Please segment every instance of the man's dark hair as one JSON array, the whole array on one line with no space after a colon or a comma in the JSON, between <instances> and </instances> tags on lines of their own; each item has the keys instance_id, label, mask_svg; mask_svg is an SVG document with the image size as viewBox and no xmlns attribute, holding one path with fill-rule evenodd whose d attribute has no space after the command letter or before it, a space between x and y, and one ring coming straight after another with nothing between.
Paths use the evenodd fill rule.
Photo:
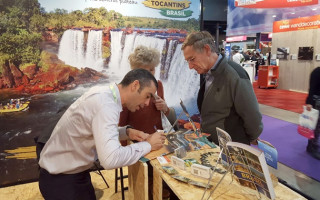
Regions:
<instances>
[{"instance_id":1,"label":"man's dark hair","mask_svg":"<svg viewBox=\"0 0 320 200\"><path fill-rule=\"evenodd\" d=\"M151 85L151 81L153 81L156 87L157 88L158 88L158 84L156 79L155 78L148 70L142 69L133 69L127 73L120 83L123 87L126 87L136 80L138 80L140 84L140 87L138 91L140 93L145 87L149 87Z\"/></svg>"}]
</instances>

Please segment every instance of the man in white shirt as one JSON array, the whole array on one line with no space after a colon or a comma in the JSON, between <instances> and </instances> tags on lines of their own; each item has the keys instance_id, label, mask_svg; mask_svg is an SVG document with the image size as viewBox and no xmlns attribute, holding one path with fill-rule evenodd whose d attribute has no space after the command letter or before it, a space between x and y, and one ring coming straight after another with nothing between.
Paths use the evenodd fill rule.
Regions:
<instances>
[{"instance_id":1,"label":"man in white shirt","mask_svg":"<svg viewBox=\"0 0 320 200\"><path fill-rule=\"evenodd\" d=\"M235 54L233 55L232 60L238 64L242 64L240 63L244 61L244 56L237 50L235 50Z\"/></svg>"},{"instance_id":2,"label":"man in white shirt","mask_svg":"<svg viewBox=\"0 0 320 200\"><path fill-rule=\"evenodd\" d=\"M71 105L61 118L54 129L50 138L44 147L41 153L39 163L40 167L39 187L41 192L45 199L69 199L84 200L96 199L89 172L89 170L98 156L101 165L106 169L111 169L131 165L135 163L143 156L153 150L161 148L165 140L164 133L158 132L150 135L134 129L130 127L118 127L120 114L122 107L126 107L133 112L149 104L151 97L156 91L158 86L155 78L149 71L142 69L136 69L127 73L120 84L112 84L102 87L94 87L84 94L75 102ZM140 142L123 147L118 140L128 139L140 141Z\"/></svg>"}]
</instances>

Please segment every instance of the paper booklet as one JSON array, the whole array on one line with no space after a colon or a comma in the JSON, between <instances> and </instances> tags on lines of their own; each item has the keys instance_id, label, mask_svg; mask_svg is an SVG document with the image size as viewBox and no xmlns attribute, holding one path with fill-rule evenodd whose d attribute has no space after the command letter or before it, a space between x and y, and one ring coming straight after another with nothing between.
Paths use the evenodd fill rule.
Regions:
<instances>
[{"instance_id":1,"label":"paper booklet","mask_svg":"<svg viewBox=\"0 0 320 200\"><path fill-rule=\"evenodd\" d=\"M264 153L266 160L267 164L272 167L276 169L277 169L278 157L278 153L276 148L268 142L263 140L258 140L258 148L262 150Z\"/></svg>"},{"instance_id":2,"label":"paper booklet","mask_svg":"<svg viewBox=\"0 0 320 200\"><path fill-rule=\"evenodd\" d=\"M275 199L275 195L273 186L269 171L266 162L264 154L261 150L255 148L248 145L236 142L227 142L226 145L229 153L229 157L233 165L234 170L234 174L237 178L239 183L243 186L248 187L254 190L270 199Z\"/></svg>"},{"instance_id":3,"label":"paper booklet","mask_svg":"<svg viewBox=\"0 0 320 200\"><path fill-rule=\"evenodd\" d=\"M220 149L223 149L223 151L221 155L221 163L225 166L229 166L229 165L231 162L227 147L226 145L228 141L229 142L232 141L231 136L225 131L217 127L216 126L217 135Z\"/></svg>"}]
</instances>

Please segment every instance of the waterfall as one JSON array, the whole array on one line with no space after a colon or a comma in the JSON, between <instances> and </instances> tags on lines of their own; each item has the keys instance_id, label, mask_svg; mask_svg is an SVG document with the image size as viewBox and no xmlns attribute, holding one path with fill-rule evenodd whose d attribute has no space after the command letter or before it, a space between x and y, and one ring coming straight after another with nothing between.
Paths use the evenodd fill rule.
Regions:
<instances>
[{"instance_id":1,"label":"waterfall","mask_svg":"<svg viewBox=\"0 0 320 200\"><path fill-rule=\"evenodd\" d=\"M176 109L177 114L181 113L180 99L183 101L191 115L199 112L198 111L196 105L196 99L199 87L200 81L199 75L195 71L188 68L188 64L184 59L181 49L182 44L178 44L178 40L167 40L171 35L149 35L137 33L135 32L131 34L124 34L123 31L110 31L111 39L111 54L110 61L108 65L107 73L112 80L118 83L130 69L128 57L138 45L142 45L158 49L161 55L166 54L166 56L161 56L161 60L159 66L156 66L155 77L163 81L165 98L168 105ZM67 64L78 68L89 67L98 71L103 70L102 47L102 31L89 31L88 35L88 39L85 52L84 35L83 31L71 30L64 31L64 33L60 43L59 54L59 58Z\"/></svg>"},{"instance_id":2,"label":"waterfall","mask_svg":"<svg viewBox=\"0 0 320 200\"><path fill-rule=\"evenodd\" d=\"M128 35L126 35L125 39L124 50L123 48L122 58L119 65L119 68L124 69L120 71L124 72L124 74L121 74L124 76L127 72L131 70L130 64L128 60L129 55L133 52L134 48L134 44L136 36L136 32L133 33Z\"/></svg>"},{"instance_id":3,"label":"waterfall","mask_svg":"<svg viewBox=\"0 0 320 200\"><path fill-rule=\"evenodd\" d=\"M88 35L88 39L87 44L85 62L85 66L89 67L98 71L102 71L103 69L102 49L102 31L98 31L90 30Z\"/></svg>"},{"instance_id":4,"label":"waterfall","mask_svg":"<svg viewBox=\"0 0 320 200\"><path fill-rule=\"evenodd\" d=\"M102 48L102 31L89 31L88 36L88 40L86 46L86 52L85 49L85 45L84 32L77 30L66 30L63 35L59 47L58 58L63 61L67 64L80 69L85 67L89 67L98 71L100 71L103 69Z\"/></svg>"},{"instance_id":5,"label":"waterfall","mask_svg":"<svg viewBox=\"0 0 320 200\"><path fill-rule=\"evenodd\" d=\"M123 47L122 46L121 40L124 36L122 31L111 31L111 57L109 67L112 72L121 79L130 69L130 65L128 59L129 56L137 46L142 45L158 49L160 53L166 52L168 56L160 58L166 58L165 62L160 62L159 66L156 67L155 77L158 79L161 77L165 77L167 78L162 80L164 87L165 98L168 105L174 107L179 115L181 111L179 103L182 99L188 110L191 115L199 112L196 106L196 99L200 83L200 78L196 71L188 69L188 64L184 59L181 49L182 44L177 44L177 41L170 40L167 50L166 47L167 40L158 38L155 36L148 36L136 33L125 35ZM165 71L161 72L161 63L166 63L162 68ZM160 73L164 73L166 75L160 77Z\"/></svg>"},{"instance_id":6,"label":"waterfall","mask_svg":"<svg viewBox=\"0 0 320 200\"><path fill-rule=\"evenodd\" d=\"M79 68L83 67L84 59L84 33L83 31L73 30L68 30L66 31L65 31L61 39L59 47L58 58L63 61L65 62L65 64L73 66Z\"/></svg>"},{"instance_id":7,"label":"waterfall","mask_svg":"<svg viewBox=\"0 0 320 200\"><path fill-rule=\"evenodd\" d=\"M126 72L125 70L121 70L120 66L120 63L122 55L122 47L121 40L123 32L121 31L110 31L111 41L111 47L110 52L111 50L111 56L110 61L108 66L109 70L108 72L114 75L121 77L123 77L123 73L124 75Z\"/></svg>"},{"instance_id":8,"label":"waterfall","mask_svg":"<svg viewBox=\"0 0 320 200\"><path fill-rule=\"evenodd\" d=\"M167 79L168 78L168 74L171 63L172 57L174 53L176 48L177 42L176 40L170 40L168 50L167 48L167 53L166 58L163 69L162 70L166 73L163 73L161 77L163 77L163 79Z\"/></svg>"},{"instance_id":9,"label":"waterfall","mask_svg":"<svg viewBox=\"0 0 320 200\"><path fill-rule=\"evenodd\" d=\"M182 44L178 44L176 48L170 64L170 67L168 72L168 76L167 80L163 81L164 87L165 98L168 105L175 107L177 113L180 113L182 109L181 109L179 104L181 99L186 106L189 113L192 114L199 112L196 105L197 96L200 85L200 77L195 70L190 70L187 63L184 58L183 53L181 49ZM174 48L174 46L171 47ZM170 51L170 49L167 50Z\"/></svg>"},{"instance_id":10,"label":"waterfall","mask_svg":"<svg viewBox=\"0 0 320 200\"><path fill-rule=\"evenodd\" d=\"M131 34L125 36L124 46L123 44L123 50L121 40L123 36L123 32L115 31L111 31L111 57L109 67L111 72L116 74L117 76L122 77L131 69L129 64L128 57L134 50L137 46L142 45L153 48L158 49L161 54L164 51L166 43L166 39L160 39L155 37L147 36L135 33ZM159 80L160 74L160 64L156 68L155 73L155 77Z\"/></svg>"}]
</instances>

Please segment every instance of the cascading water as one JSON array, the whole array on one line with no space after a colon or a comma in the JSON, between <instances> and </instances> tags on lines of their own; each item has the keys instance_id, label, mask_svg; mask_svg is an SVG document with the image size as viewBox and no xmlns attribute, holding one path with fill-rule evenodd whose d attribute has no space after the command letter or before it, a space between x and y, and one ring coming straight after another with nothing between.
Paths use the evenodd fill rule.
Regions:
<instances>
[{"instance_id":1,"label":"cascading water","mask_svg":"<svg viewBox=\"0 0 320 200\"><path fill-rule=\"evenodd\" d=\"M58 55L59 59L65 62L65 64L82 69L80 68L88 67L99 71L103 70L102 47L102 31L95 31L91 30L88 34L88 40L86 46L86 50L85 52L84 36L84 32L77 30L66 30L63 35L59 47L59 51Z\"/></svg>"},{"instance_id":2,"label":"cascading water","mask_svg":"<svg viewBox=\"0 0 320 200\"><path fill-rule=\"evenodd\" d=\"M126 72L130 71L130 68L131 70L130 64L128 60L129 55L134 51L134 44L136 36L136 32L133 33L128 35L126 35L125 42L122 55L122 58L118 67L124 70L120 70L124 73L122 75L124 76Z\"/></svg>"},{"instance_id":3,"label":"cascading water","mask_svg":"<svg viewBox=\"0 0 320 200\"><path fill-rule=\"evenodd\" d=\"M126 73L126 70L122 70L119 68L120 62L122 55L122 47L121 40L123 32L121 31L110 31L111 41L111 56L110 61L108 67L109 68L108 72L114 75L119 76L119 75L121 76Z\"/></svg>"},{"instance_id":4,"label":"cascading water","mask_svg":"<svg viewBox=\"0 0 320 200\"><path fill-rule=\"evenodd\" d=\"M198 74L193 70L188 70L188 64L184 59L181 49L182 44L178 44L177 40L166 40L170 36L162 35L153 35L139 34L135 32L131 34L124 35L123 31L110 31L111 39L111 56L107 71L109 77L118 82L122 79L125 74L130 70L130 65L127 57L132 53L137 46L142 45L158 49L161 54L166 53L167 55L161 58L166 60L162 62L159 62L165 65L156 67L155 77L163 81L165 98L168 105L174 107L179 114L181 110L179 103L181 98L191 114L197 113L196 100L200 79ZM87 67L100 71L103 69L102 48L102 31L90 31L88 35L88 40L85 52L84 50L84 34L82 31L72 30L66 30L61 41L59 51L59 58L67 64L80 68Z\"/></svg>"},{"instance_id":5,"label":"cascading water","mask_svg":"<svg viewBox=\"0 0 320 200\"><path fill-rule=\"evenodd\" d=\"M109 67L112 72L119 77L123 77L130 69L128 57L134 50L137 46L142 45L158 49L160 53L164 52L168 53L164 69L169 71L167 72L161 72L167 74L167 79L162 81L164 85L165 98L168 105L174 107L179 114L181 110L179 104L181 99L187 107L190 114L198 113L196 105L196 99L200 82L200 78L196 71L188 69L188 64L184 59L181 49L182 44L177 45L177 41L170 41L168 49L166 49L166 39L161 39L154 36L148 36L134 33L125 36L124 48L118 48L122 46L121 41L123 35L123 31L111 31L111 59ZM160 80L160 65L156 69L155 77Z\"/></svg>"},{"instance_id":6,"label":"cascading water","mask_svg":"<svg viewBox=\"0 0 320 200\"><path fill-rule=\"evenodd\" d=\"M85 62L85 66L89 67L98 71L102 71L103 69L102 49L102 31L100 31L90 30L89 32L87 44Z\"/></svg>"},{"instance_id":7,"label":"cascading water","mask_svg":"<svg viewBox=\"0 0 320 200\"><path fill-rule=\"evenodd\" d=\"M164 73L165 72L161 77L163 77L165 79L169 78L168 77L168 73L170 68L172 57L174 53L176 48L177 42L176 40L170 40L169 45L167 52L165 63L163 69Z\"/></svg>"},{"instance_id":8,"label":"cascading water","mask_svg":"<svg viewBox=\"0 0 320 200\"><path fill-rule=\"evenodd\" d=\"M196 71L188 69L188 64L185 60L181 48L182 44L178 44L176 48L173 56L171 60L167 80L163 81L165 92L165 98L168 105L175 107L177 113L182 110L179 105L181 99L186 106L190 114L199 113L196 105L196 101L198 92L200 85L200 78Z\"/></svg>"},{"instance_id":9,"label":"cascading water","mask_svg":"<svg viewBox=\"0 0 320 200\"><path fill-rule=\"evenodd\" d=\"M161 54L165 47L166 41L165 39L161 39L154 37L149 37L135 33L131 34L125 36L124 46L123 49L118 47L122 47L121 40L123 36L123 31L111 31L111 57L109 67L111 72L120 77L123 77L131 68L128 59L129 56L134 50L137 46L142 45L153 48L158 49ZM160 67L156 67L155 75L156 79L160 77Z\"/></svg>"},{"instance_id":10,"label":"cascading water","mask_svg":"<svg viewBox=\"0 0 320 200\"><path fill-rule=\"evenodd\" d=\"M59 44L59 49L58 58L63 61L65 62L65 64L73 66L78 68L85 67L83 66L84 60L84 33L83 31L73 30L69 30L65 31L61 39L60 46Z\"/></svg>"}]
</instances>

